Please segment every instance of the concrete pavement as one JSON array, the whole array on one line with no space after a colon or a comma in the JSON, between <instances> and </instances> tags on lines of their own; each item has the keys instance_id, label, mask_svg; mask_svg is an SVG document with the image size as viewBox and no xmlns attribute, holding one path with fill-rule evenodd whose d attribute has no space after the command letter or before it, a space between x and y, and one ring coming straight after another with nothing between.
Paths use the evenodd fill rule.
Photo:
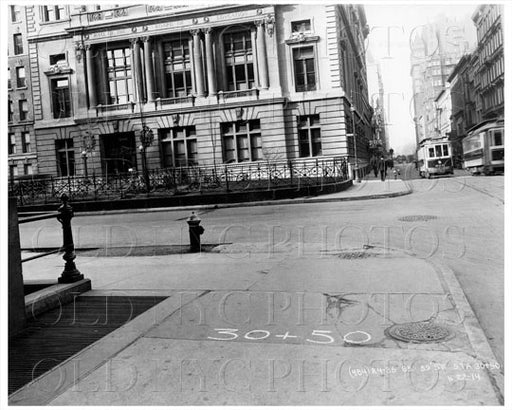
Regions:
<instances>
[{"instance_id":1,"label":"concrete pavement","mask_svg":"<svg viewBox=\"0 0 512 410\"><path fill-rule=\"evenodd\" d=\"M84 295L165 295L167 299L63 363L11 396L10 404L91 405L165 405L282 404L465 405L498 405L501 399L502 374L452 273L437 263L389 249L370 248L351 251L319 248L303 256L298 246L289 245L272 253L265 252L263 244L253 244L250 252L241 252L235 245L225 245L210 253L138 257L80 257L76 264L93 283L93 290ZM449 337L437 343L407 343L390 337L387 329L393 325L411 322L433 323L449 330ZM25 279L49 278L62 263L57 255L25 263Z\"/></svg>"},{"instance_id":2,"label":"concrete pavement","mask_svg":"<svg viewBox=\"0 0 512 410\"><path fill-rule=\"evenodd\" d=\"M10 404L90 405L165 405L282 404L453 405L496 405L502 402L503 374L453 272L441 263L389 248L337 249L335 244L309 243L307 249L294 242L274 244L248 242L220 245L210 253L131 257L89 257L78 255L77 266L92 282L93 290L84 294L91 296L142 295L169 296L165 300L10 396ZM390 336L390 327L405 323L435 325L448 332L446 338L435 343L407 343ZM63 268L60 254L24 263L24 279L29 280L55 278ZM398 193L405 184L401 181L367 181L331 200Z\"/></svg>"}]
</instances>

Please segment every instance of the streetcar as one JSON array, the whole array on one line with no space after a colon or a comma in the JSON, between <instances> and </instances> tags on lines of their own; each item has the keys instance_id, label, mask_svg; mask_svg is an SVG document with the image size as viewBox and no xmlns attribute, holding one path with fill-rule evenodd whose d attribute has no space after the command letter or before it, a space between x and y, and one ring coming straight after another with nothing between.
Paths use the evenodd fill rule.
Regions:
<instances>
[{"instance_id":1,"label":"streetcar","mask_svg":"<svg viewBox=\"0 0 512 410\"><path fill-rule=\"evenodd\" d=\"M467 136L462 140L464 168L472 173L473 175L482 173L486 175L498 172L504 172L504 120L489 120L478 125L469 130Z\"/></svg>"},{"instance_id":2,"label":"streetcar","mask_svg":"<svg viewBox=\"0 0 512 410\"><path fill-rule=\"evenodd\" d=\"M430 178L439 175L453 174L453 163L451 142L445 137L441 138L431 139L426 139L421 142L418 149L417 154L418 161L417 166L419 174L422 178Z\"/></svg>"}]
</instances>

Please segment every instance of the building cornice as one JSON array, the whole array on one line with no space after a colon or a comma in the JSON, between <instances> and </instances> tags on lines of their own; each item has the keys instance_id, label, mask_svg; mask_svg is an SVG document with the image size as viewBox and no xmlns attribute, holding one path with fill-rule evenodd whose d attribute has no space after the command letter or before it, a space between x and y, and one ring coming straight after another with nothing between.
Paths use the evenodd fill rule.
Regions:
<instances>
[{"instance_id":1,"label":"building cornice","mask_svg":"<svg viewBox=\"0 0 512 410\"><path fill-rule=\"evenodd\" d=\"M70 28L66 28L67 32L72 35L76 35L81 33L96 32L108 30L113 30L131 27L138 25L142 27L157 24L187 19L191 20L191 26L197 25L199 28L208 23L212 24L217 21L212 21L211 17L219 15L220 13L229 14L230 18L223 19L223 21L228 22L232 20L236 20L236 16L230 14L251 10L255 10L257 15L258 10L273 8L273 6L268 4L260 5L256 4L250 5L238 5L229 5L195 8L194 9L188 8L178 11L159 13L155 15L148 15L148 13L141 13L131 18L130 17L107 20L99 23L91 23L88 16L95 13L83 13L72 15L73 23ZM137 7L158 7L156 6L147 5L145 6L130 6L123 8L128 10ZM266 14L262 12L260 14Z\"/></svg>"}]
</instances>

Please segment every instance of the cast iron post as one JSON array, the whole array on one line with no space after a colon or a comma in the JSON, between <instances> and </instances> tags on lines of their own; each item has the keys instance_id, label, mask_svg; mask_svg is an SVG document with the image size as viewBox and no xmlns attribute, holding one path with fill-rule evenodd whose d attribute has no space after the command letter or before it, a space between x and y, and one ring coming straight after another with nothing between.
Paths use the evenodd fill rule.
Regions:
<instances>
[{"instance_id":1,"label":"cast iron post","mask_svg":"<svg viewBox=\"0 0 512 410\"><path fill-rule=\"evenodd\" d=\"M76 257L72 233L71 220L74 215L72 207L68 204L69 198L65 193L61 197L62 204L58 209L59 214L56 219L61 223L63 232L63 247L64 252L63 259L66 261L64 270L58 280L59 283L72 283L84 279L84 276L78 270L75 265L74 260Z\"/></svg>"}]
</instances>

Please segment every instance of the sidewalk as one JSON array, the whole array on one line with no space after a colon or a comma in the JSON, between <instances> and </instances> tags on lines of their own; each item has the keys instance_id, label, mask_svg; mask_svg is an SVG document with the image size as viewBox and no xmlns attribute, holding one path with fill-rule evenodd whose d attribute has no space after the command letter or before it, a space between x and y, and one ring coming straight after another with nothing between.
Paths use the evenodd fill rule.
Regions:
<instances>
[{"instance_id":1,"label":"sidewalk","mask_svg":"<svg viewBox=\"0 0 512 410\"><path fill-rule=\"evenodd\" d=\"M153 212L160 212L186 210L202 210L241 207L296 204L299 203L316 203L358 200L377 199L406 195L412 192L411 188L403 181L399 179L395 180L389 179L383 182L379 180L363 180L359 183L354 181L354 185L346 190L335 193L316 196L292 198L291 199L256 201L218 204L208 205L196 205L169 207L145 208L122 210L80 212L76 215L120 214L126 213Z\"/></svg>"},{"instance_id":2,"label":"sidewalk","mask_svg":"<svg viewBox=\"0 0 512 410\"><path fill-rule=\"evenodd\" d=\"M503 377L480 327L453 273L435 261L421 259L397 251L374 248L350 252L333 249L309 248L303 252L293 244L270 254L264 244L254 243L242 253L233 245L223 246L211 253L122 258L110 257L78 257L77 266L92 282L93 290L84 295L162 295L168 298L13 394L8 402L13 405L317 405L498 405L502 399L499 390L503 385ZM24 264L24 279L52 278L62 265L61 257L54 255ZM446 329L445 338L434 343L408 343L390 336L390 326L412 322L422 322L398 333L416 337L423 333L436 337Z\"/></svg>"}]
</instances>

